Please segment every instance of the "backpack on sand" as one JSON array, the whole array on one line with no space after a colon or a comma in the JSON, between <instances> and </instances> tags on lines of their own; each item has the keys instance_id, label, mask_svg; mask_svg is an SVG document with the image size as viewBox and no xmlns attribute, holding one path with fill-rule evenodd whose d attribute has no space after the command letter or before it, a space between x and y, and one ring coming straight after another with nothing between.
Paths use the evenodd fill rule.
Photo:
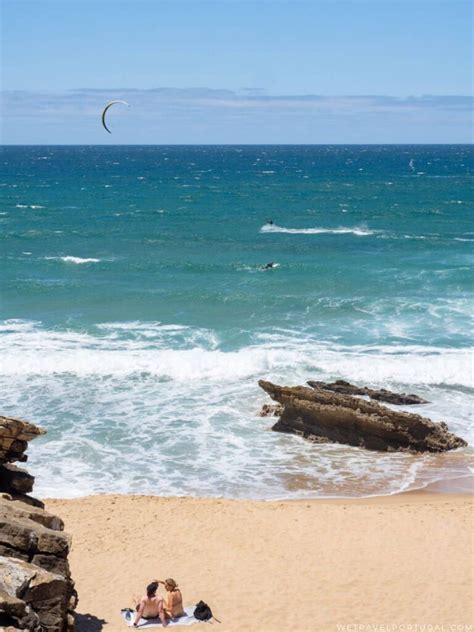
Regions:
<instances>
[{"instance_id":1,"label":"backpack on sand","mask_svg":"<svg viewBox=\"0 0 474 632\"><path fill-rule=\"evenodd\" d=\"M206 603L201 600L197 603L193 614L195 618L201 621L207 621L214 617L210 608Z\"/></svg>"}]
</instances>

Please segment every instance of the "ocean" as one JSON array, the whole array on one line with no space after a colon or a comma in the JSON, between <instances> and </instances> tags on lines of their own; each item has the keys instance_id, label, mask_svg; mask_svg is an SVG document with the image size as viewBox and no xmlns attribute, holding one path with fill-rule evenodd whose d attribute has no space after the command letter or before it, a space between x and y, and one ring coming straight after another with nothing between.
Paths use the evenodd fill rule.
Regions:
<instances>
[{"instance_id":1,"label":"ocean","mask_svg":"<svg viewBox=\"0 0 474 632\"><path fill-rule=\"evenodd\" d=\"M402 408L448 423L450 429L473 445L472 368L473 150L471 146L406 146L3 146L1 154L0 196L1 284L0 325L0 413L23 418L46 427L47 435L30 443L29 471L37 476L35 491L39 496L69 497L103 493L210 496L259 499L363 496L392 493L467 474L473 448L440 455L379 454L341 445L314 445L300 438L271 432L272 419L257 416L267 398L256 383L261 378L292 386L309 380L345 379L361 385L416 393L431 402L421 407Z\"/></svg>"}]
</instances>

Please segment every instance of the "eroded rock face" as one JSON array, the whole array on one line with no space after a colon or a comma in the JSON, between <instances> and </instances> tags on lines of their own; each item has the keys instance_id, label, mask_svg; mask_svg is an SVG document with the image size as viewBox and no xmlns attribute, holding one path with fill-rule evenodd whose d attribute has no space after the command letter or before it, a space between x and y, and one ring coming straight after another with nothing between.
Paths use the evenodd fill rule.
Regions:
<instances>
[{"instance_id":1,"label":"eroded rock face","mask_svg":"<svg viewBox=\"0 0 474 632\"><path fill-rule=\"evenodd\" d=\"M28 442L38 436L46 433L46 430L25 421L9 417L0 416L0 463L6 463L16 461L25 461L27 457L25 454Z\"/></svg>"},{"instance_id":2,"label":"eroded rock face","mask_svg":"<svg viewBox=\"0 0 474 632\"><path fill-rule=\"evenodd\" d=\"M376 450L386 451L441 452L467 446L466 442L449 431L447 425L443 422L437 423L415 414L392 410L378 403L366 401L356 397L333 392L314 386L310 388L301 386L291 387L276 385L260 379L259 386L285 408L277 423L273 426L273 430L298 434L304 437L318 441L331 441Z\"/></svg>"},{"instance_id":3,"label":"eroded rock face","mask_svg":"<svg viewBox=\"0 0 474 632\"><path fill-rule=\"evenodd\" d=\"M43 503L29 495L33 488L34 478L23 469L13 465L12 461L27 461L26 452L28 441L46 431L22 420L0 416L0 630L28 630L32 632L71 632L75 629L72 614L77 600L67 558L70 547L70 538L64 531L63 520L44 510Z\"/></svg>"},{"instance_id":4,"label":"eroded rock face","mask_svg":"<svg viewBox=\"0 0 474 632\"><path fill-rule=\"evenodd\" d=\"M69 600L69 590L68 581L62 576L37 567L33 564L12 558L0 559L0 590L10 597L24 602L24 613L29 614L32 621L42 627L41 629L50 632L63 632L63 622L66 618ZM32 616L33 612L37 617Z\"/></svg>"}]
</instances>

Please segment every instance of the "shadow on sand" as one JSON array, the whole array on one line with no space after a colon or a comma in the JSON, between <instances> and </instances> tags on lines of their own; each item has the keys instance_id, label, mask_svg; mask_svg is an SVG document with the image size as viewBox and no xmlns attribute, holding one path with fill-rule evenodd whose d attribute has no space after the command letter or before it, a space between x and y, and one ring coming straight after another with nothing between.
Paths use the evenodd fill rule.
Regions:
<instances>
[{"instance_id":1,"label":"shadow on sand","mask_svg":"<svg viewBox=\"0 0 474 632\"><path fill-rule=\"evenodd\" d=\"M76 627L76 632L101 632L105 623L107 623L107 621L103 619L100 619L90 614L80 614L76 613L75 617Z\"/></svg>"}]
</instances>

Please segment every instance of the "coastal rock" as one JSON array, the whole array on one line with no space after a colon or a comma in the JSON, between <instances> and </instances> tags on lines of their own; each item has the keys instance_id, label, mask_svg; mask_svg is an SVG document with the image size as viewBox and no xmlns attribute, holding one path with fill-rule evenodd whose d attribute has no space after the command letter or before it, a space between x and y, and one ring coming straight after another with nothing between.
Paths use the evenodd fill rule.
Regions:
<instances>
[{"instance_id":1,"label":"coastal rock","mask_svg":"<svg viewBox=\"0 0 474 632\"><path fill-rule=\"evenodd\" d=\"M29 561L29 554L20 552L18 549L2 544L0 544L0 556L7 557L14 557L25 561Z\"/></svg>"},{"instance_id":2,"label":"coastal rock","mask_svg":"<svg viewBox=\"0 0 474 632\"><path fill-rule=\"evenodd\" d=\"M46 432L32 424L13 418L0 416L0 630L29 630L33 632L72 632L74 628L73 611L77 603L77 596L71 576L67 558L70 547L70 538L64 531L64 523L60 518L46 511L42 502L29 495L33 488L34 477L23 469L13 465L13 461L27 461L25 451L29 440Z\"/></svg>"},{"instance_id":3,"label":"coastal rock","mask_svg":"<svg viewBox=\"0 0 474 632\"><path fill-rule=\"evenodd\" d=\"M280 417L283 413L284 407L280 404L264 404L261 409L259 413L259 417Z\"/></svg>"},{"instance_id":4,"label":"coastal rock","mask_svg":"<svg viewBox=\"0 0 474 632\"><path fill-rule=\"evenodd\" d=\"M310 381L306 383L313 388L331 391L337 393L355 396L360 395L365 395L372 399L398 405L418 405L428 403L428 402L415 394L396 393L383 389L376 390L368 387L358 387L343 380L338 380L332 383L327 383L319 381Z\"/></svg>"},{"instance_id":5,"label":"coastal rock","mask_svg":"<svg viewBox=\"0 0 474 632\"><path fill-rule=\"evenodd\" d=\"M26 612L26 605L24 601L8 594L8 593L0 589L0 613L13 617L20 618L24 616Z\"/></svg>"},{"instance_id":6,"label":"coastal rock","mask_svg":"<svg viewBox=\"0 0 474 632\"><path fill-rule=\"evenodd\" d=\"M61 518L44 510L35 507L25 503L11 499L0 498L0 512L8 511L12 515L16 517L25 518L29 519L55 531L64 531L64 523Z\"/></svg>"},{"instance_id":7,"label":"coastal rock","mask_svg":"<svg viewBox=\"0 0 474 632\"><path fill-rule=\"evenodd\" d=\"M25 603L25 613L28 608L35 613L39 624L44 632L62 632L64 628L64 622L66 618L69 598L69 590L67 580L60 575L51 573L32 564L12 558L0 559L0 590L12 597ZM18 623L23 623L20 619Z\"/></svg>"},{"instance_id":8,"label":"coastal rock","mask_svg":"<svg viewBox=\"0 0 474 632\"><path fill-rule=\"evenodd\" d=\"M6 464L1 466L0 467L0 491L2 492L18 494L27 494L32 491L34 483L34 477L23 469L11 464Z\"/></svg>"},{"instance_id":9,"label":"coastal rock","mask_svg":"<svg viewBox=\"0 0 474 632\"><path fill-rule=\"evenodd\" d=\"M0 416L0 463L4 463L16 461L25 461L27 458L25 453L29 441L40 435L45 434L46 430L42 428L25 421L10 417Z\"/></svg>"},{"instance_id":10,"label":"coastal rock","mask_svg":"<svg viewBox=\"0 0 474 632\"><path fill-rule=\"evenodd\" d=\"M306 438L320 441L321 439L381 451L441 452L467 446L466 442L449 431L447 425L443 422L437 423L416 414L392 410L378 403L366 401L357 397L333 392L314 386L310 388L302 386L290 387L276 385L260 379L259 386L284 408L283 413L272 429L276 431L298 434Z\"/></svg>"}]
</instances>

